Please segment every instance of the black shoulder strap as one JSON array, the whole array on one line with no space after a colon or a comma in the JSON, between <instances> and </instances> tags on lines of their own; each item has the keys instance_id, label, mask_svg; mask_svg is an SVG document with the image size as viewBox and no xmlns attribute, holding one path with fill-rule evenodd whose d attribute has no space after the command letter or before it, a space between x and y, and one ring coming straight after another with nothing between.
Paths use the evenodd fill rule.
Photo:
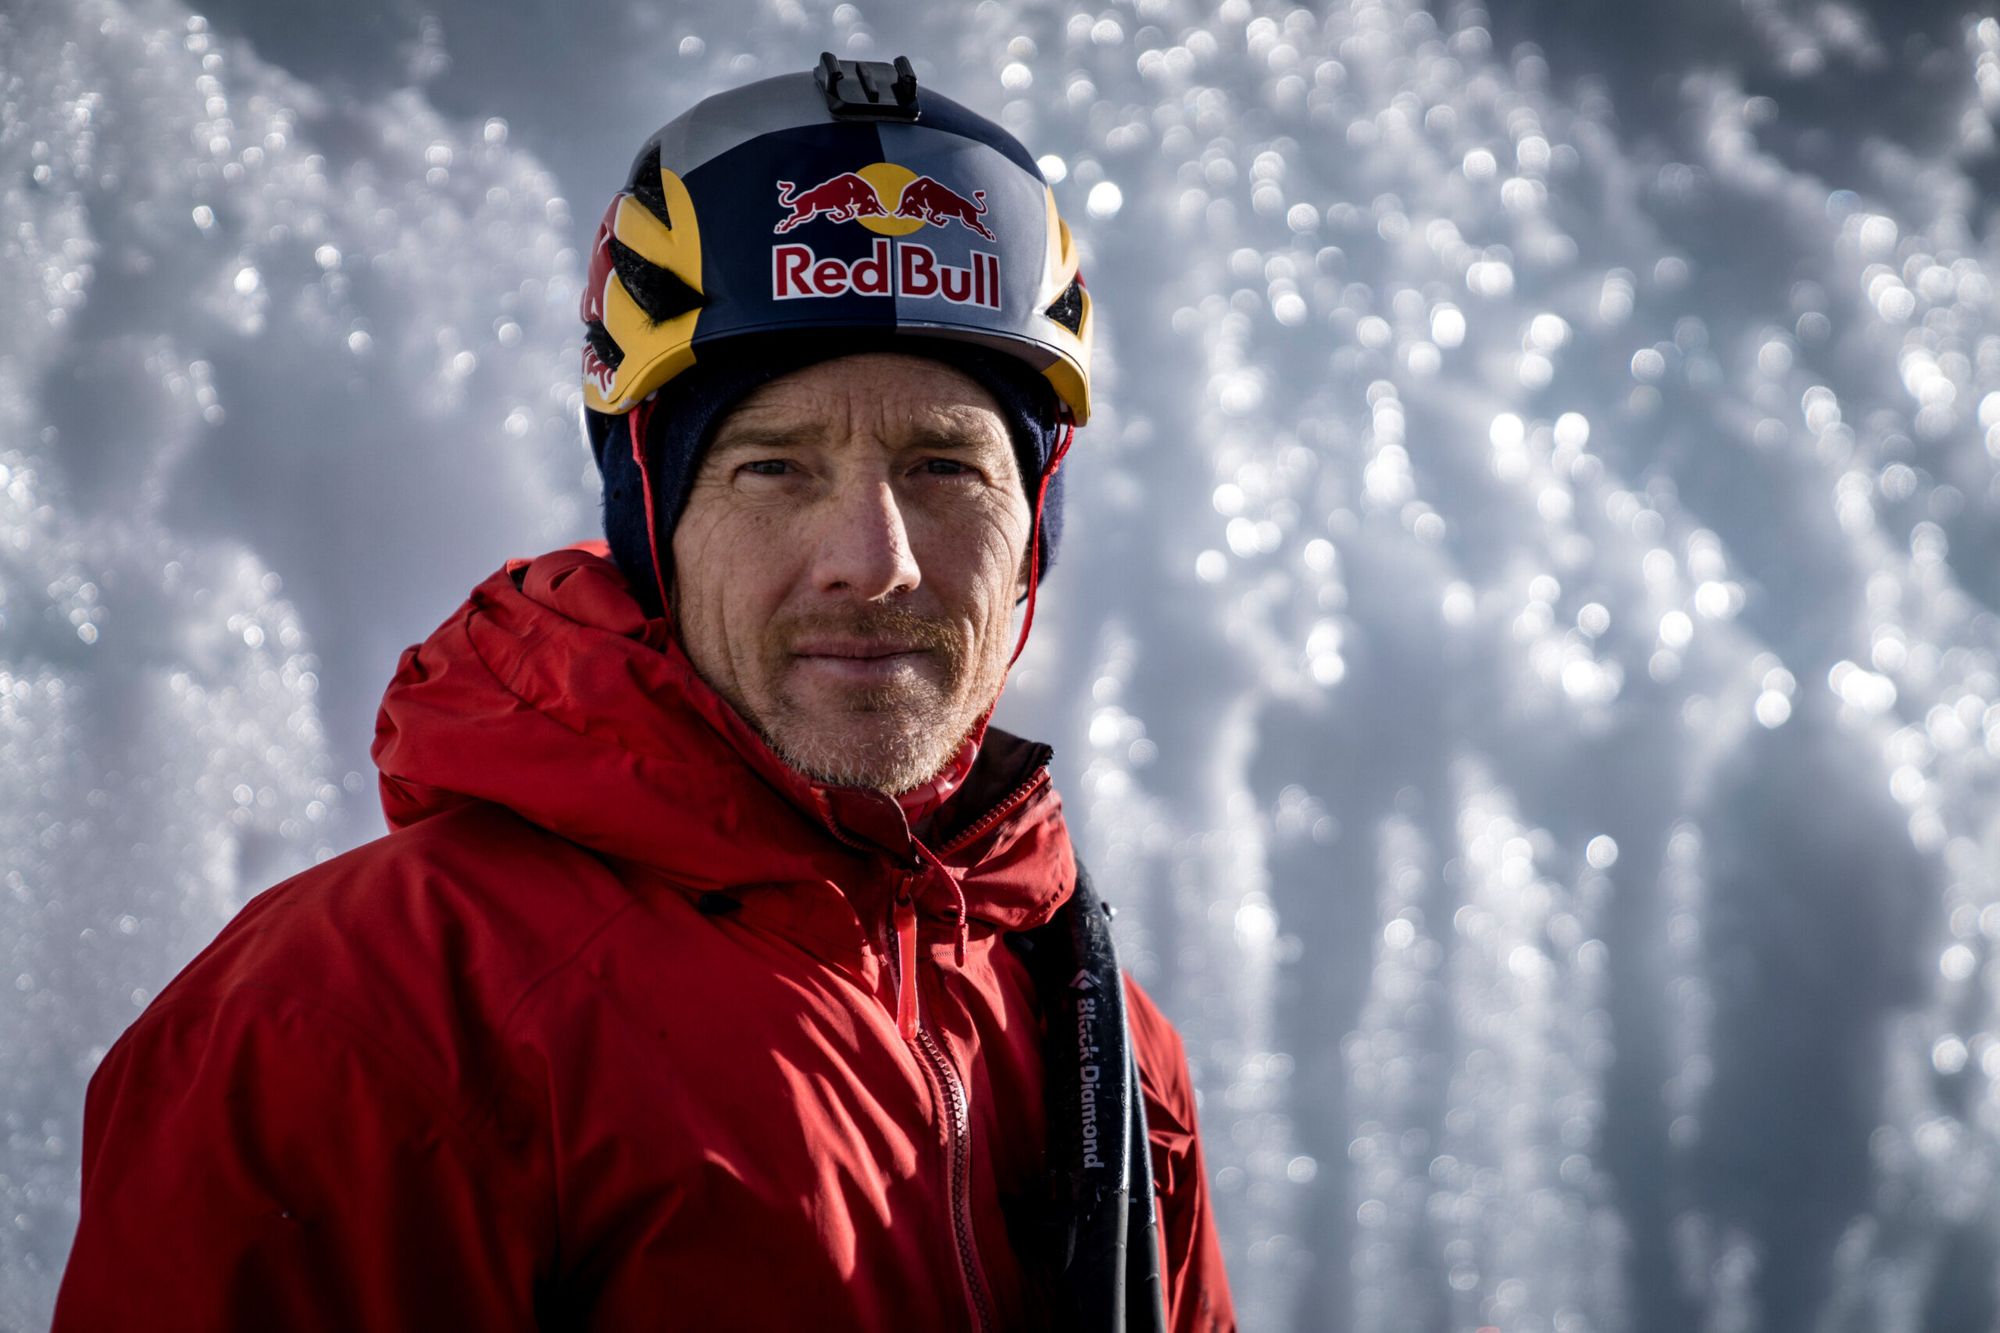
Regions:
<instances>
[{"instance_id":1,"label":"black shoulder strap","mask_svg":"<svg viewBox=\"0 0 2000 1333\"><path fill-rule=\"evenodd\" d=\"M1165 1327L1154 1192L1138 1064L1126 1020L1124 988L1110 929L1109 915L1079 863L1076 890L1050 923L1014 938L1034 978L1046 1018L1045 1073L1051 1189L1056 1212L1052 1260L1067 1313L1064 1326L1085 1333L1152 1333Z\"/></svg>"}]
</instances>

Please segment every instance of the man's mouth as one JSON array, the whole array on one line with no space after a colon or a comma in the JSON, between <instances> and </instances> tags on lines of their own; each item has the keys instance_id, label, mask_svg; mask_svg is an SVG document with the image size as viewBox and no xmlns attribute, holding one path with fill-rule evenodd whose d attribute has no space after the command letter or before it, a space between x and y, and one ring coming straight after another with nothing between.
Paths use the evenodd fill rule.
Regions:
<instances>
[{"instance_id":1,"label":"man's mouth","mask_svg":"<svg viewBox=\"0 0 2000 1333\"><path fill-rule=\"evenodd\" d=\"M909 643L826 638L811 638L795 644L792 650L794 657L839 659L857 661L874 661L912 655L928 651L924 646Z\"/></svg>"},{"instance_id":2,"label":"man's mouth","mask_svg":"<svg viewBox=\"0 0 2000 1333\"><path fill-rule=\"evenodd\" d=\"M813 637L796 642L791 650L794 665L815 677L841 685L884 687L909 678L929 655L928 648L905 642L822 637Z\"/></svg>"}]
</instances>

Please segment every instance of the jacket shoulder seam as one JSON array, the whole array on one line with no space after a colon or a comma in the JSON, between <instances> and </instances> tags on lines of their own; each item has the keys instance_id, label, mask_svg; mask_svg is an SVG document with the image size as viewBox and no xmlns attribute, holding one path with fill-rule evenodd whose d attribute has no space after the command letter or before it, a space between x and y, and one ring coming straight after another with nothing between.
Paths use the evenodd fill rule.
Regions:
<instances>
[{"instance_id":1,"label":"jacket shoulder seam","mask_svg":"<svg viewBox=\"0 0 2000 1333\"><path fill-rule=\"evenodd\" d=\"M572 967L584 953L591 949L608 930L639 905L639 900L635 897L620 905L586 933L568 952L529 980L496 1020L496 1031L504 1034L511 1030L519 1013L542 987Z\"/></svg>"}]
</instances>

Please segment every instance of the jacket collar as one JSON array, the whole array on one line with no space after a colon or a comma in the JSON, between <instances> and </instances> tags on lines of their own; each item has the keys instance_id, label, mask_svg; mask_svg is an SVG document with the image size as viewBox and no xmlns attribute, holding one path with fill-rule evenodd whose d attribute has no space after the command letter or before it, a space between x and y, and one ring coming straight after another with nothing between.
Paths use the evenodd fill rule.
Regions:
<instances>
[{"instance_id":1,"label":"jacket collar","mask_svg":"<svg viewBox=\"0 0 2000 1333\"><path fill-rule=\"evenodd\" d=\"M648 618L599 544L511 562L483 582L425 642L405 650L379 712L373 749L388 823L398 829L469 800L489 801L607 856L648 865L690 892L730 891L753 885L829 881L843 886L887 872L941 868L956 882L970 917L1010 930L1041 924L1068 895L1075 867L1058 797L1048 779L1049 748L989 727L971 774L929 822L933 845L921 846L896 799L872 790L819 784L785 765L733 708L700 679L662 618ZM925 910L946 910L928 894Z\"/></svg>"}]
</instances>

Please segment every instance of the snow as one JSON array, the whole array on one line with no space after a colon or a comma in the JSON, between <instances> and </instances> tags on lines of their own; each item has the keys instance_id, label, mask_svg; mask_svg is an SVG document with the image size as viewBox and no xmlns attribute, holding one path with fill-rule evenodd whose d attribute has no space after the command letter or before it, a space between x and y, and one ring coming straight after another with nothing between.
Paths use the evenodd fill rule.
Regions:
<instances>
[{"instance_id":1,"label":"snow","mask_svg":"<svg viewBox=\"0 0 2000 1333\"><path fill-rule=\"evenodd\" d=\"M0 972L0 1327L45 1323L74 1223L82 1087L107 1045L252 893L381 830L365 748L394 659L503 559L592 534L596 483L576 429L575 303L587 230L644 134L705 92L841 55L915 58L919 76L999 119L1042 155L1096 298L1100 410L1072 455L1066 539L1000 720L1051 740L1082 853L1119 916L1128 961L1188 1037L1220 1219L1246 1328L1911 1329L1992 1322L2000 1153L2000 339L1991 206L2000 20L1891 7L1666 4L1615 20L1554 7L1142 0L1076 13L1052 5L578 4L558 32L498 23L475 4L185 7L170 0L31 0L0 15Z\"/></svg>"}]
</instances>

